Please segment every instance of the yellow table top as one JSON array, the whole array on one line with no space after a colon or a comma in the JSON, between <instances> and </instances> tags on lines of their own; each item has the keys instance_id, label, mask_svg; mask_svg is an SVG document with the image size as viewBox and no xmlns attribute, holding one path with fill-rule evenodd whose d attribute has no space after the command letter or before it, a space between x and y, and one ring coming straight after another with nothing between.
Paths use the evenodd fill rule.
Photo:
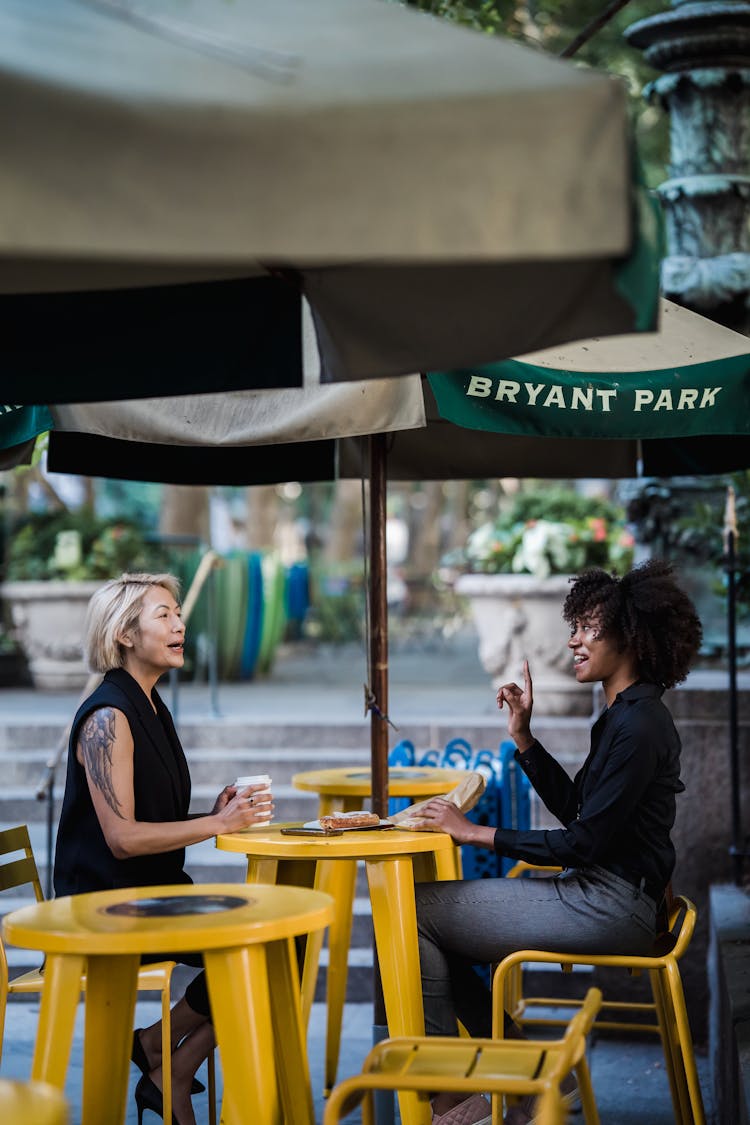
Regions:
<instances>
[{"instance_id":1,"label":"yellow table top","mask_svg":"<svg viewBox=\"0 0 750 1125\"><path fill-rule=\"evenodd\" d=\"M455 769L424 766L409 767L393 767L388 772L389 795L395 797L430 796L448 792L462 779L463 773ZM293 775L292 783L296 788L331 796L371 796L371 769L364 767L345 767L309 771Z\"/></svg>"},{"instance_id":2,"label":"yellow table top","mask_svg":"<svg viewBox=\"0 0 750 1125\"><path fill-rule=\"evenodd\" d=\"M281 834L281 827L300 827L299 822L261 829L252 828L242 832L223 834L216 837L216 845L219 849L252 855L286 859L318 859L355 858L364 859L382 856L407 855L453 849L453 840L447 833L419 832L394 829L348 830L337 836L290 836Z\"/></svg>"},{"instance_id":3,"label":"yellow table top","mask_svg":"<svg viewBox=\"0 0 750 1125\"><path fill-rule=\"evenodd\" d=\"M333 900L329 895L303 887L232 884L172 885L122 889L64 897L15 910L2 920L5 940L16 946L52 953L107 954L164 953L176 950L198 951L270 941L320 929L329 924L333 914Z\"/></svg>"}]
</instances>

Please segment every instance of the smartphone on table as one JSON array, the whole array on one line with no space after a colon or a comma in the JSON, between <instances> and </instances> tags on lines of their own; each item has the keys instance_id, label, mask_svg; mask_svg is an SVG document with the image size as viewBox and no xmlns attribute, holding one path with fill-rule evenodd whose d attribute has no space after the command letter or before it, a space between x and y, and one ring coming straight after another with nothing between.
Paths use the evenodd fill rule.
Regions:
<instances>
[{"instance_id":1,"label":"smartphone on table","mask_svg":"<svg viewBox=\"0 0 750 1125\"><path fill-rule=\"evenodd\" d=\"M282 827L280 830L281 834L289 835L315 837L324 837L339 836L343 834L343 830L339 829L325 830L321 828L287 827Z\"/></svg>"}]
</instances>

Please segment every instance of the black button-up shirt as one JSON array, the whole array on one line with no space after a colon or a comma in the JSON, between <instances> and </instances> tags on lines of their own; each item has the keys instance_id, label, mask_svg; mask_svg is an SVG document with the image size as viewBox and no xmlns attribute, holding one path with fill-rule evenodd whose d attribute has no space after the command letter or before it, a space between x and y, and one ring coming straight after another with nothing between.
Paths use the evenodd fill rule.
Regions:
<instances>
[{"instance_id":1,"label":"black button-up shirt","mask_svg":"<svg viewBox=\"0 0 750 1125\"><path fill-rule=\"evenodd\" d=\"M500 854L538 864L577 868L593 865L622 869L661 887L667 884L674 868L675 852L669 835L675 819L675 795L685 789L679 777L680 740L670 714L661 699L662 690L654 684L636 683L617 695L611 706L603 711L592 728L590 753L574 780L538 742L516 758L549 811L565 826L561 829L521 831L500 828L495 832L494 848Z\"/></svg>"}]
</instances>

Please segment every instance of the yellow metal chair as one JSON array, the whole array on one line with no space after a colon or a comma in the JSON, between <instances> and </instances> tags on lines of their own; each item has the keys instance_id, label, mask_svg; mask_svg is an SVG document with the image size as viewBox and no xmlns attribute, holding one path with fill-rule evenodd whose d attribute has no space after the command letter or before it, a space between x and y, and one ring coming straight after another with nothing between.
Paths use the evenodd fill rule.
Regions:
<instances>
[{"instance_id":1,"label":"yellow metal chair","mask_svg":"<svg viewBox=\"0 0 750 1125\"><path fill-rule=\"evenodd\" d=\"M62 1093L49 1084L40 1082L23 1082L0 1079L0 1120L8 1125L68 1125L70 1118L67 1103Z\"/></svg>"},{"instance_id":2,"label":"yellow metal chair","mask_svg":"<svg viewBox=\"0 0 750 1125\"><path fill-rule=\"evenodd\" d=\"M567 1110L559 1089L551 1086L539 1099L535 1108L534 1125L564 1125L568 1118Z\"/></svg>"},{"instance_id":3,"label":"yellow metal chair","mask_svg":"<svg viewBox=\"0 0 750 1125\"><path fill-rule=\"evenodd\" d=\"M502 1095L540 1097L559 1090L560 1082L575 1069L586 1125L598 1125L599 1119L585 1053L587 1035L601 1004L601 991L590 989L580 1009L571 1020L562 1039L551 1041L472 1039L440 1037L398 1038L384 1040L367 1055L362 1073L342 1081L332 1091L325 1109L323 1125L334 1125L363 1102L362 1125L373 1125L373 1093L378 1090L414 1091L424 1100L437 1091L490 1094L493 1101L493 1116L500 1117ZM547 1123L563 1122L560 1099L552 1093L544 1107Z\"/></svg>"},{"instance_id":4,"label":"yellow metal chair","mask_svg":"<svg viewBox=\"0 0 750 1125\"><path fill-rule=\"evenodd\" d=\"M602 1008L618 1014L653 1015L654 1019L637 1022L613 1019L596 1019L596 1030L651 1032L660 1035L676 1121L682 1125L705 1125L705 1117L678 962L690 943L696 922L696 907L682 895L672 899L667 933L660 935L651 954L647 956L571 954L555 951L521 950L507 956L496 969L493 981L493 1034L500 1039L503 1035L503 1008L520 1024L537 1028L564 1025L565 1020L556 1016L536 1017L528 1014L531 1008L571 1008L580 1005L580 1000L555 997L523 997L521 971L523 964L534 963L558 964L569 973L576 965L626 968L633 976L648 971L653 1002L603 1001ZM537 868L522 862L509 872L510 877L528 870L560 870L555 868Z\"/></svg>"},{"instance_id":5,"label":"yellow metal chair","mask_svg":"<svg viewBox=\"0 0 750 1125\"><path fill-rule=\"evenodd\" d=\"M37 902L42 902L44 898L27 826L21 825L0 832L0 892L31 885ZM161 961L142 966L138 978L138 991L159 991L161 998L163 1077L164 1120L171 1121L172 1088L170 1024L170 1000L171 976L177 962ZM1 1058L8 995L41 992L44 981L41 969L32 969L10 980L6 951L0 935L0 1054ZM208 1058L209 1125L216 1125L215 1066L213 1051ZM4 858L22 851L25 857L9 860ZM82 989L86 988L86 980L84 976L81 981Z\"/></svg>"}]
</instances>

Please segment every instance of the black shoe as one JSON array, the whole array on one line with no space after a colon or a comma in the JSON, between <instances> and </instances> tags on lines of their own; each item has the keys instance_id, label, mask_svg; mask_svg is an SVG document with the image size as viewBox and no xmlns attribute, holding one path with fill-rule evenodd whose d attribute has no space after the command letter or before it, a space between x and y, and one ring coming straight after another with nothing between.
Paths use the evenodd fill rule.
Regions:
<instances>
[{"instance_id":1,"label":"black shoe","mask_svg":"<svg viewBox=\"0 0 750 1125\"><path fill-rule=\"evenodd\" d=\"M131 1060L140 1070L144 1077L148 1077L151 1069L140 1039L140 1033L143 1029L138 1029L134 1030L131 1055ZM190 1096L204 1092L206 1088L204 1084L194 1077L191 1087Z\"/></svg>"},{"instance_id":2,"label":"black shoe","mask_svg":"<svg viewBox=\"0 0 750 1125\"><path fill-rule=\"evenodd\" d=\"M138 1114L138 1125L142 1125L142 1120L144 1109L149 1109L163 1119L163 1094L147 1075L143 1075L137 1083L134 1093ZM172 1117L172 1125L180 1125L173 1112Z\"/></svg>"}]
</instances>

